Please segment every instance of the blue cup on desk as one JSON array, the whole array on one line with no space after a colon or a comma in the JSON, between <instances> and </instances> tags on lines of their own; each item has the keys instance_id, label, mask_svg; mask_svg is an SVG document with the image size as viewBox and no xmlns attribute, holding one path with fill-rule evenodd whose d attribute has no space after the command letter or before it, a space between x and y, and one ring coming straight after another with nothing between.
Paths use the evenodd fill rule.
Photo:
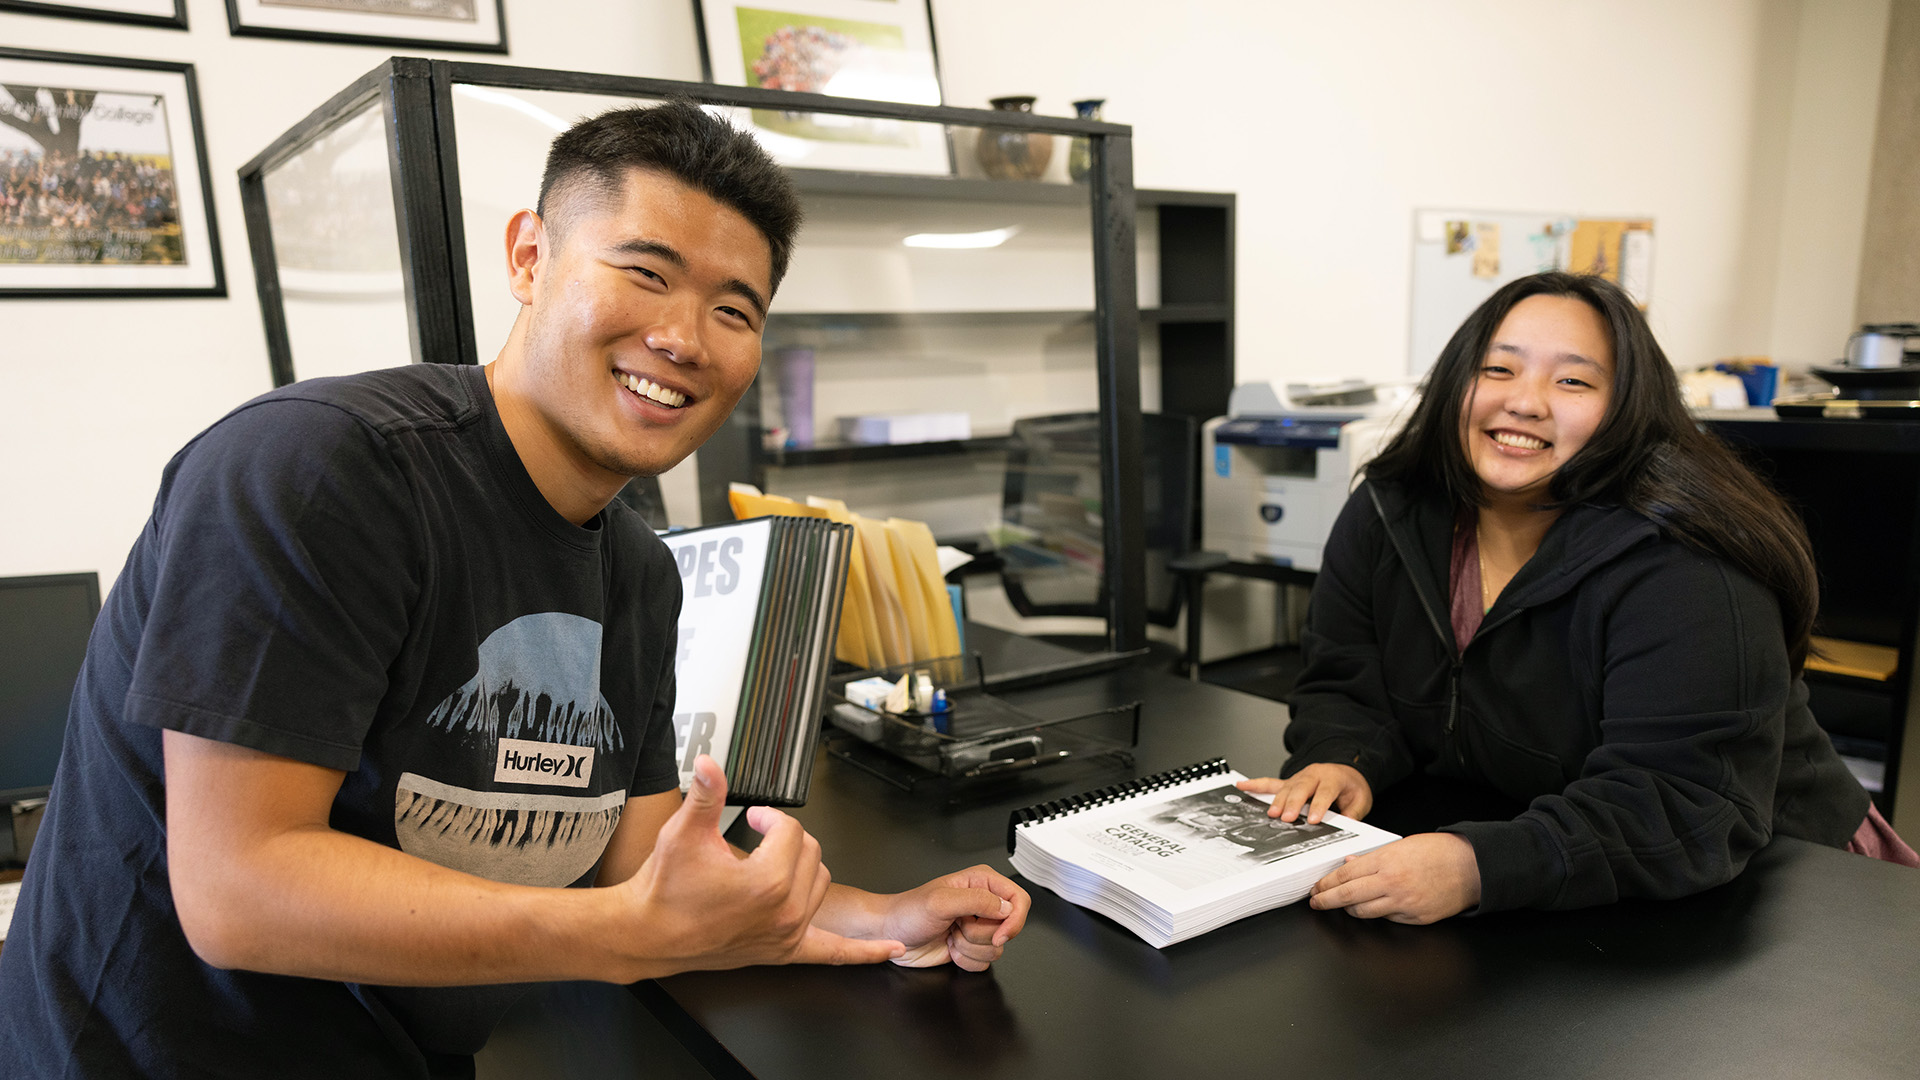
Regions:
<instances>
[{"instance_id":1,"label":"blue cup on desk","mask_svg":"<svg viewBox=\"0 0 1920 1080\"><path fill-rule=\"evenodd\" d=\"M1742 380L1749 406L1770 407L1777 391L1779 368L1772 365L1750 365L1738 367L1730 364L1715 364L1716 370L1733 374Z\"/></svg>"}]
</instances>

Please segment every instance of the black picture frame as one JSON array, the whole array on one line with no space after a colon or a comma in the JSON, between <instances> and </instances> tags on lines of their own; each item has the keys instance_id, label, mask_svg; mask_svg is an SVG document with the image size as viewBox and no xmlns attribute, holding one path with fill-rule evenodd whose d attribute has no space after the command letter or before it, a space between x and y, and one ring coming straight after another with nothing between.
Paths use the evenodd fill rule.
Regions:
<instances>
[{"instance_id":1,"label":"black picture frame","mask_svg":"<svg viewBox=\"0 0 1920 1080\"><path fill-rule=\"evenodd\" d=\"M171 104L162 105L163 95L156 95L153 107L165 121L183 260L178 263L126 264L42 263L34 260L0 261L0 298L226 297L227 289L195 69L192 63L0 47L0 84L31 85L42 80L23 77L33 65L62 65L134 73L111 90L95 90L133 98L178 87L182 95ZM185 153L171 140L181 126L191 133L192 153ZM0 251L10 239L25 239L26 225L18 235L9 225L0 224ZM15 117L0 117L0 130L8 129L35 138ZM180 162L190 162L197 177L182 183ZM64 242L91 242L78 232ZM74 88L87 86L77 73ZM189 190L198 194L198 203L189 200ZM89 98L84 108L91 109L97 98ZM4 100L15 103L9 91ZM204 249L204 259L194 256Z\"/></svg>"},{"instance_id":2,"label":"black picture frame","mask_svg":"<svg viewBox=\"0 0 1920 1080\"><path fill-rule=\"evenodd\" d=\"M716 43L710 39L710 15L725 14L717 9L755 8L757 14L794 8L795 17L818 19L829 27L856 13L831 11L845 0L691 0L703 81L716 85L767 89L766 84L754 85L747 71L740 71L736 82L730 59L722 72L716 68ZM789 138L796 137L827 153L802 161L785 158L774 145L767 147L783 165L853 172L897 172L901 174L947 176L955 172L955 154L951 131L942 131L938 140L898 154L894 162L863 157L837 161L834 141L788 131L779 132ZM904 103L944 107L945 100L931 0L897 0L902 16L894 25L901 30L909 52L917 51L915 41L923 21L926 53L935 94L932 102L909 102L899 98L890 99ZM825 93L823 89L810 86L780 86L773 89ZM762 126L766 112L749 116L756 129ZM735 36L726 38L729 49L738 44ZM917 9L920 19L917 23L909 13ZM787 120L802 119L791 114Z\"/></svg>"},{"instance_id":3,"label":"black picture frame","mask_svg":"<svg viewBox=\"0 0 1920 1080\"><path fill-rule=\"evenodd\" d=\"M69 3L58 0L0 0L0 11L120 23L170 29L188 30L186 0L172 0L173 14L168 16L119 11L107 8L91 7L79 2Z\"/></svg>"},{"instance_id":4,"label":"black picture frame","mask_svg":"<svg viewBox=\"0 0 1920 1080\"><path fill-rule=\"evenodd\" d=\"M477 41L454 37L423 35L417 31L430 28L434 20L423 17L372 12L328 12L320 8L297 9L304 13L297 21L311 21L315 26L280 25L255 19L249 22L245 9L255 5L258 0L226 0L230 34L237 37L262 37L337 44L399 47L506 54L509 50L503 0L476 0L476 10L491 10L494 32L490 40ZM363 19L390 18L396 20L394 34L371 32ZM339 23L339 29L324 28L330 17ZM400 32L401 26L412 26L415 33Z\"/></svg>"}]
</instances>

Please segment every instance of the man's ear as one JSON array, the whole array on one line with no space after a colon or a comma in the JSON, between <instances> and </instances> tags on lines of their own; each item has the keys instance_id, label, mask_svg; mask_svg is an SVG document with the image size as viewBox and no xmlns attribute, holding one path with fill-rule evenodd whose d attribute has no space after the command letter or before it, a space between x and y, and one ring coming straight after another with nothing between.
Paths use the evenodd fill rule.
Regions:
<instances>
[{"instance_id":1,"label":"man's ear","mask_svg":"<svg viewBox=\"0 0 1920 1080\"><path fill-rule=\"evenodd\" d=\"M508 222L505 239L510 293L523 305L532 305L536 279L542 268L542 260L550 254L550 240L543 221L533 210L523 209L514 214Z\"/></svg>"}]
</instances>

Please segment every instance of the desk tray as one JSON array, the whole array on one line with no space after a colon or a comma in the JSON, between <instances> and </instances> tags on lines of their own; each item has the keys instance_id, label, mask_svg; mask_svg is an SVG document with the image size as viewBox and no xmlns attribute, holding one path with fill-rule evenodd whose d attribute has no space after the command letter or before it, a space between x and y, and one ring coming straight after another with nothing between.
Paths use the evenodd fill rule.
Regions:
<instances>
[{"instance_id":1,"label":"desk tray","mask_svg":"<svg viewBox=\"0 0 1920 1080\"><path fill-rule=\"evenodd\" d=\"M1124 753L1137 744L1140 704L1136 701L1091 712L1041 720L988 692L980 656L947 658L884 669L835 675L828 682L827 717L830 726L926 775L962 779L1004 774L1094 754ZM910 670L929 672L936 686L946 691L951 709L938 723L929 715L899 715L866 708L848 700L844 691L849 682L877 676L895 682ZM878 770L829 744L830 750L872 772ZM906 782L894 775L882 778L911 788L910 773Z\"/></svg>"}]
</instances>

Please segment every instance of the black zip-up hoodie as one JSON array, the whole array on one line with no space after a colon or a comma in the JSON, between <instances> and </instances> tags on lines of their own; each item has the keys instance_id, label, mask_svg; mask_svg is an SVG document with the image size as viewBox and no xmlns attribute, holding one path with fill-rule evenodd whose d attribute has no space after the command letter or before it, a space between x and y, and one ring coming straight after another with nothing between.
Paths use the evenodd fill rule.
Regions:
<instances>
[{"instance_id":1,"label":"black zip-up hoodie","mask_svg":"<svg viewBox=\"0 0 1920 1080\"><path fill-rule=\"evenodd\" d=\"M1807 709L1807 687L1790 669L1777 601L1767 588L1729 565L1665 536L1652 521L1624 507L1576 506L1565 511L1496 601L1474 638L1460 650L1451 629L1448 576L1455 511L1444 498L1417 498L1396 485L1367 482L1354 491L1331 532L1303 638L1305 668L1291 698L1285 776L1318 761L1354 764L1377 793L1416 770L1483 783L1530 807L1512 821L1458 823L1444 829L1472 842L1481 876L1480 912L1526 907L1574 909L1631 896L1676 898L1731 880L1775 833L1843 847L1865 818L1869 801Z\"/></svg>"}]
</instances>

